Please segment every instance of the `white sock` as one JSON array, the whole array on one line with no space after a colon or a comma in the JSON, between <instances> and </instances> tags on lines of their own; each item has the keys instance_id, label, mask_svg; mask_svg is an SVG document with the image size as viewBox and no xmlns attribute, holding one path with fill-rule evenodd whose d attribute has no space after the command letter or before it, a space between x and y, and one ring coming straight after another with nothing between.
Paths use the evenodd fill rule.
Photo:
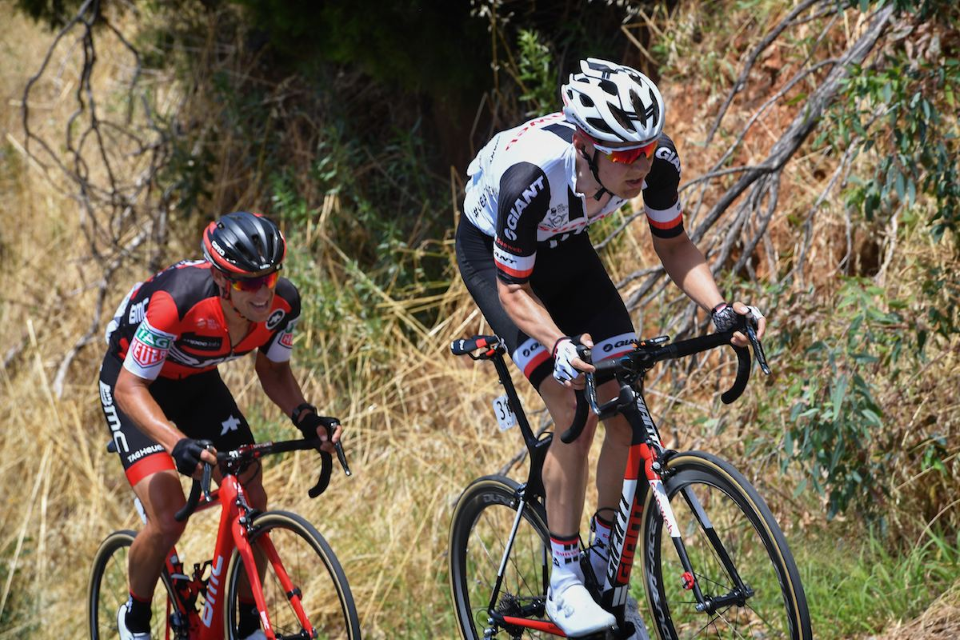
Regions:
<instances>
[{"instance_id":1,"label":"white sock","mask_svg":"<svg viewBox=\"0 0 960 640\"><path fill-rule=\"evenodd\" d=\"M558 536L551 533L551 546L553 561L553 566L550 578L550 586L554 594L558 594L572 584L583 584L583 575L579 560L581 554L579 546L579 534L575 533L571 536Z\"/></svg>"},{"instance_id":2,"label":"white sock","mask_svg":"<svg viewBox=\"0 0 960 640\"><path fill-rule=\"evenodd\" d=\"M591 520L591 530L593 533L593 537L590 547L590 560L591 566L598 583L602 587L604 583L608 558L609 556L608 547L610 534L612 529L612 523L605 523L596 513Z\"/></svg>"}]
</instances>

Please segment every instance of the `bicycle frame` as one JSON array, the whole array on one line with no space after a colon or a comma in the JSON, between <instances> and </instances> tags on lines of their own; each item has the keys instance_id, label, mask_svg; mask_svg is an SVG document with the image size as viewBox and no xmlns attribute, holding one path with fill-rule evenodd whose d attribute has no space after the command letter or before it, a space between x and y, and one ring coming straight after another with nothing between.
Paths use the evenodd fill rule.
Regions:
<instances>
[{"instance_id":1,"label":"bicycle frame","mask_svg":"<svg viewBox=\"0 0 960 640\"><path fill-rule=\"evenodd\" d=\"M649 489L684 570L682 578L684 588L693 592L698 610L712 614L716 609L734 602L742 603L753 594L739 576L727 551L714 531L705 511L692 491L684 491L684 497L735 585L730 593L716 598L705 598L698 583L661 477L673 452L664 449L657 429L642 394L642 375L657 361L688 355L729 343L731 331L659 347L669 339L661 337L639 343L637 350L647 356L639 366L617 369L617 361L602 362L598 368L619 371L615 379L621 385L618 397L603 405L598 404L594 375L587 375L586 403L578 391L578 410L573 426L562 435L562 441L572 442L584 427L587 403L601 419L621 412L632 429L631 443L625 468L619 508L610 536L608 563L605 576L597 577L601 606L613 613L619 628L623 630L629 585ZM456 355L469 354L472 358L493 360L510 405L517 417L531 460L527 482L520 486L516 496L516 515L498 571L497 578L488 607L488 615L495 624L524 627L563 636L563 632L551 622L498 614L496 608L505 570L526 505L531 500L544 495L541 474L544 459L553 434L538 439L529 427L503 357L506 349L501 341L491 336L480 336L451 345ZM739 364L736 384L722 396L725 403L730 403L743 392L750 372L749 352L744 348L736 348ZM525 608L524 614L543 618L543 601L537 601ZM747 327L761 366L767 372L766 362L755 334ZM478 348L488 347L479 357L470 353ZM547 577L544 571L544 594L547 587Z\"/></svg>"},{"instance_id":2,"label":"bicycle frame","mask_svg":"<svg viewBox=\"0 0 960 640\"><path fill-rule=\"evenodd\" d=\"M717 556L734 582L736 587L728 594L717 598L704 597L685 547L674 513L665 490L661 473L666 470L668 460L675 452L663 449L658 431L641 392L633 389L635 400L621 412L631 425L633 433L624 477L619 509L610 534L608 564L601 591L600 604L615 614L618 623L622 625L627 596L647 498L646 492L650 491L684 571L680 578L685 589L693 592L697 610L711 614L719 608L734 602L743 602L751 593L738 574L728 552L716 534L696 495L691 491L684 491L683 496L706 534Z\"/></svg>"},{"instance_id":3,"label":"bicycle frame","mask_svg":"<svg viewBox=\"0 0 960 640\"><path fill-rule=\"evenodd\" d=\"M260 612L263 631L268 639L277 640L266 611L261 582L249 537L254 530L250 516L254 511L247 504L243 489L235 474L224 474L219 488L206 494L194 511L202 511L219 506L221 512L213 559L201 564L197 564L192 578L183 573L183 565L175 548L166 559L165 568L173 587L174 596L168 606L166 637L183 637L192 640L222 640L225 636L224 623L224 576L227 564L235 549L239 551L254 599ZM302 625L312 636L315 632L301 605L299 591L292 583L267 533L262 533L257 541L279 579ZM203 608L198 611L196 607L197 596L202 593L204 597ZM208 563L210 567L210 575L204 579L202 575Z\"/></svg>"}]
</instances>

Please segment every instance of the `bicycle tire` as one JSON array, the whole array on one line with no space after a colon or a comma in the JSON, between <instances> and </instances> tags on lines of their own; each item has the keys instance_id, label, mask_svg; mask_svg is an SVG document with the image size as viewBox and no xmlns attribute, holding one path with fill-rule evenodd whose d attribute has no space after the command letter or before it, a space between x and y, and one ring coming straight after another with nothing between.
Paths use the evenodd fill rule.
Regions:
<instances>
[{"instance_id":1,"label":"bicycle tire","mask_svg":"<svg viewBox=\"0 0 960 640\"><path fill-rule=\"evenodd\" d=\"M655 629L661 640L685 640L689 638L743 637L773 639L809 640L813 637L807 604L798 570L781 529L764 501L747 480L728 463L712 455L700 452L677 454L669 459L664 477L664 488L675 513L679 530L699 584L705 596L712 597L732 592L733 579L697 519L695 503L686 496L694 495L744 583L752 589L752 594L743 601L721 607L713 614L696 611L693 592L684 589L682 582L683 569L670 536L663 536L663 521L651 491L647 492L641 531L644 583Z\"/></svg>"},{"instance_id":2,"label":"bicycle tire","mask_svg":"<svg viewBox=\"0 0 960 640\"><path fill-rule=\"evenodd\" d=\"M298 515L282 511L272 511L259 514L253 520L254 530L250 537L251 544L257 549L264 534L268 535L294 585L300 589L303 608L320 639L339 640L359 640L361 636L359 618L351 591L345 574L331 547L313 525ZM278 637L308 637L304 631L272 566L266 562L263 583L263 592L270 621ZM234 550L225 579L228 606L224 607L226 638L237 640L237 607L239 600L240 578L246 574L239 551Z\"/></svg>"},{"instance_id":3,"label":"bicycle tire","mask_svg":"<svg viewBox=\"0 0 960 640\"><path fill-rule=\"evenodd\" d=\"M484 631L488 625L488 607L505 548L517 514L518 483L504 476L486 476L471 483L460 496L453 515L449 545L449 575L460 632L464 640L478 640L484 637ZM533 604L542 609L552 559L545 510L539 501L527 502L505 572L496 609L505 614L516 613L517 607ZM546 633L518 627L499 627L513 639L555 637Z\"/></svg>"},{"instance_id":4,"label":"bicycle tire","mask_svg":"<svg viewBox=\"0 0 960 640\"><path fill-rule=\"evenodd\" d=\"M116 640L120 637L117 625L117 615L120 606L127 601L129 593L128 580L128 561L127 552L137 533L131 530L119 530L110 534L100 545L94 557L87 593L88 621L90 640ZM162 586L154 590L151 637L167 637L166 630L175 638L186 638L186 630L167 629L169 622L167 618L168 604L173 592L165 569L161 577Z\"/></svg>"}]
</instances>

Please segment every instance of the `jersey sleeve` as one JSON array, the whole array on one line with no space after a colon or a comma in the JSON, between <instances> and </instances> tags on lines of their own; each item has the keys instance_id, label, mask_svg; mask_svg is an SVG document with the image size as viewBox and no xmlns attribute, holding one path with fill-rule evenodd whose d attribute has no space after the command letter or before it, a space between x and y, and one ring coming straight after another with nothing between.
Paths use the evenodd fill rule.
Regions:
<instances>
[{"instance_id":1,"label":"jersey sleeve","mask_svg":"<svg viewBox=\"0 0 960 640\"><path fill-rule=\"evenodd\" d=\"M645 212L652 234L658 237L667 238L678 236L684 231L683 224L682 209L679 197L678 188L680 182L681 168L679 156L672 142L664 135L655 154L652 169L646 180L648 186L643 192Z\"/></svg>"},{"instance_id":2,"label":"jersey sleeve","mask_svg":"<svg viewBox=\"0 0 960 640\"><path fill-rule=\"evenodd\" d=\"M299 293L295 286L286 279L280 278L277 287L277 294L286 304L289 309L275 327L269 327L270 319L267 328L274 332L260 350L270 361L279 363L289 361L292 355L293 337L295 328L299 320L301 309L301 301Z\"/></svg>"},{"instance_id":3,"label":"jersey sleeve","mask_svg":"<svg viewBox=\"0 0 960 640\"><path fill-rule=\"evenodd\" d=\"M147 304L145 316L138 325L128 349L123 365L127 370L141 378L152 381L158 377L165 361L180 331L180 319L176 304L171 296L166 291L158 291L153 293Z\"/></svg>"},{"instance_id":4,"label":"jersey sleeve","mask_svg":"<svg viewBox=\"0 0 960 640\"><path fill-rule=\"evenodd\" d=\"M536 258L537 238L537 227L549 211L550 195L549 182L544 171L534 163L520 162L510 167L501 177L494 249L494 258L499 279L505 283L520 284L527 282L532 274Z\"/></svg>"}]
</instances>

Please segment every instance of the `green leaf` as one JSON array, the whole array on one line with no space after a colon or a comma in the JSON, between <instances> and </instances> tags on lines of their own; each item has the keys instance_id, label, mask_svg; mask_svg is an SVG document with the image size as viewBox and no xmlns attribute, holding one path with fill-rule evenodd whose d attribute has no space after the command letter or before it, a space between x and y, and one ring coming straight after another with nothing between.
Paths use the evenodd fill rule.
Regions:
<instances>
[{"instance_id":1,"label":"green leaf","mask_svg":"<svg viewBox=\"0 0 960 640\"><path fill-rule=\"evenodd\" d=\"M833 411L832 421L836 424L839 418L843 403L846 397L849 384L849 380L845 375L841 375L836 381L833 391L831 394L831 400Z\"/></svg>"}]
</instances>

